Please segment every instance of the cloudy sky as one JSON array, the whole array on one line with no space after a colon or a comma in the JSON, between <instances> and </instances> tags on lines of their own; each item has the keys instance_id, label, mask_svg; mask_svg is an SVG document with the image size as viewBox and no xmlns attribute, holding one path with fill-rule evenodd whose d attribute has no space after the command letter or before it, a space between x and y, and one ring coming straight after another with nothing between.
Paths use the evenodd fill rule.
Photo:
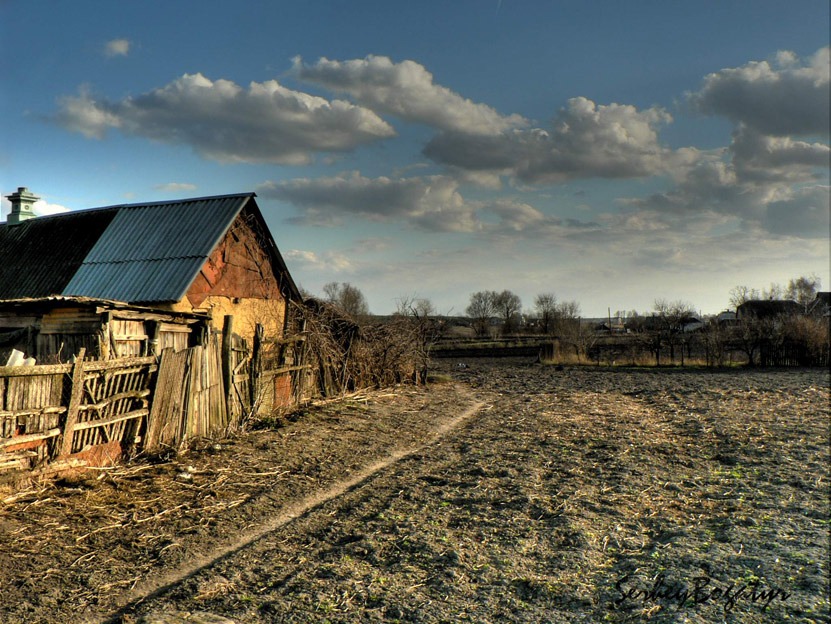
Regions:
<instances>
[{"instance_id":1,"label":"cloudy sky","mask_svg":"<svg viewBox=\"0 0 831 624\"><path fill-rule=\"evenodd\" d=\"M389 313L402 296L428 297L441 312L462 314L473 291L513 289L531 309L535 294L552 291L562 300L578 300L584 316L604 316L608 309L650 311L656 298L687 301L706 314L726 307L730 289L740 284L758 288L813 273L829 288L829 8L827 0L675 2L550 0L255 2L246 0L142 2L0 0L0 190L4 196L23 185L43 198L41 213L127 203L253 191L297 283L315 294L329 281L350 282L363 290L374 313Z\"/></svg>"}]
</instances>

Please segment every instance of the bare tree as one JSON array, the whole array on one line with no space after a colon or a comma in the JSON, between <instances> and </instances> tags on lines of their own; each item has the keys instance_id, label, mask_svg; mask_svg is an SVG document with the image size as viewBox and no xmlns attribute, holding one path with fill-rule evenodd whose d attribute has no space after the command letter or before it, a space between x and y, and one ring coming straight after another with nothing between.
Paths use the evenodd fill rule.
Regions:
<instances>
[{"instance_id":1,"label":"bare tree","mask_svg":"<svg viewBox=\"0 0 831 624\"><path fill-rule=\"evenodd\" d=\"M534 302L534 308L537 314L541 324L541 333L548 335L553 331L555 318L557 311L557 300L554 293L543 293L536 296Z\"/></svg>"},{"instance_id":2,"label":"bare tree","mask_svg":"<svg viewBox=\"0 0 831 624\"><path fill-rule=\"evenodd\" d=\"M369 308L363 293L356 287L349 283L330 282L324 285L323 290L325 300L337 306L344 312L350 316L355 320L359 320L369 315Z\"/></svg>"},{"instance_id":3,"label":"bare tree","mask_svg":"<svg viewBox=\"0 0 831 624\"><path fill-rule=\"evenodd\" d=\"M674 363L675 347L683 333L685 324L695 315L695 309L692 304L679 300L670 303L664 299L655 300L654 308L658 321L656 347L656 364L660 365L660 352L662 344L667 344L670 349L670 361ZM682 364L684 363L683 346L682 344Z\"/></svg>"},{"instance_id":4,"label":"bare tree","mask_svg":"<svg viewBox=\"0 0 831 624\"><path fill-rule=\"evenodd\" d=\"M586 327L580 316L580 307L578 301L561 301L556 307L554 322L554 331L563 343L568 344L573 348L578 361L583 361L588 355L589 351L597 341L597 335L592 328Z\"/></svg>"},{"instance_id":5,"label":"bare tree","mask_svg":"<svg viewBox=\"0 0 831 624\"><path fill-rule=\"evenodd\" d=\"M424 298L420 298L414 295L406 295L396 299L396 314L403 316L408 316L417 319L428 319L436 314L436 310L430 299Z\"/></svg>"},{"instance_id":6,"label":"bare tree","mask_svg":"<svg viewBox=\"0 0 831 624\"><path fill-rule=\"evenodd\" d=\"M785 298L790 299L798 303L804 312L807 312L810 306L816 298L817 293L822 285L819 277L815 275L803 276L789 280L788 284L784 291L785 293Z\"/></svg>"},{"instance_id":7,"label":"bare tree","mask_svg":"<svg viewBox=\"0 0 831 624\"><path fill-rule=\"evenodd\" d=\"M729 302L732 309L736 310L743 304L751 300L759 299L761 295L758 290L749 287L744 285L739 285L730 290Z\"/></svg>"},{"instance_id":8,"label":"bare tree","mask_svg":"<svg viewBox=\"0 0 831 624\"><path fill-rule=\"evenodd\" d=\"M513 332L518 327L517 317L522 308L522 303L520 297L514 293L508 290L504 290L496 295L493 302L496 310L503 320L503 333L507 334Z\"/></svg>"},{"instance_id":9,"label":"bare tree","mask_svg":"<svg viewBox=\"0 0 831 624\"><path fill-rule=\"evenodd\" d=\"M493 291L479 291L472 294L470 298L470 303L466 309L466 313L474 322L474 328L477 334L481 336L487 335L489 327L490 318L494 315L496 310L495 301L498 294Z\"/></svg>"}]
</instances>

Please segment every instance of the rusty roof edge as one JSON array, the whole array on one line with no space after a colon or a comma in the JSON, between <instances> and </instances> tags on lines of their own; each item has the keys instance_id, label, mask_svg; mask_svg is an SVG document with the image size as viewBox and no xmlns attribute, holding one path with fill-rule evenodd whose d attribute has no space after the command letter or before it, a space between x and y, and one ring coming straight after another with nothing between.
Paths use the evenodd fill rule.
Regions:
<instances>
[{"instance_id":1,"label":"rusty roof edge","mask_svg":"<svg viewBox=\"0 0 831 624\"><path fill-rule=\"evenodd\" d=\"M184 287L175 300L180 301L185 297L189 289L201 271L205 263L227 233L231 226L248 202L256 196L252 191L248 193L244 193L202 198L196 199L194 201L210 199L215 199L218 197L229 199L233 197L239 197L241 201L235 210L233 215L225 226L218 235L211 245L208 255L204 256L201 255L187 256L189 258L201 258L202 262L189 277Z\"/></svg>"},{"instance_id":2,"label":"rusty roof edge","mask_svg":"<svg viewBox=\"0 0 831 624\"><path fill-rule=\"evenodd\" d=\"M188 312L161 310L150 306L146 306L108 299L82 296L62 295L51 295L53 296L26 298L8 299L0 300L0 308L7 306L14 307L23 307L49 303L70 303L87 306L98 306L118 310L154 313L161 313L172 316L180 316L186 318L200 319L200 320L209 318L209 314L205 312Z\"/></svg>"},{"instance_id":3,"label":"rusty roof edge","mask_svg":"<svg viewBox=\"0 0 831 624\"><path fill-rule=\"evenodd\" d=\"M279 249L260 209L256 201L256 194L252 194L250 201L246 204L252 207L252 213L258 221L266 240L268 251L272 257L272 262L276 264L274 268L278 269L278 277L286 280L291 300L298 301L302 301L302 297Z\"/></svg>"}]
</instances>

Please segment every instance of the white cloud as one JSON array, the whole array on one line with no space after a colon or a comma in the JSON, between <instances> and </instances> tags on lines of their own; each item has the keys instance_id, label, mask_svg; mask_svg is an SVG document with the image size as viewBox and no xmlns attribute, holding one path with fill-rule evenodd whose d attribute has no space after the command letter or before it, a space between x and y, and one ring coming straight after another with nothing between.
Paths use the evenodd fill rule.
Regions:
<instances>
[{"instance_id":1,"label":"white cloud","mask_svg":"<svg viewBox=\"0 0 831 624\"><path fill-rule=\"evenodd\" d=\"M405 120L421 123L441 130L474 134L496 134L512 128L526 125L527 121L520 115L501 115L489 106L466 99L447 88L434 83L432 74L421 65L411 60L395 63L385 56L369 56L364 59L338 61L322 58L312 65L305 65L300 57L294 58L294 71L300 79L320 85L335 92L347 93L359 103L381 113L391 114Z\"/></svg>"},{"instance_id":2,"label":"white cloud","mask_svg":"<svg viewBox=\"0 0 831 624\"><path fill-rule=\"evenodd\" d=\"M34 203L33 210L38 216L44 216L58 214L67 212L71 209L59 204L53 204L41 199Z\"/></svg>"},{"instance_id":3,"label":"white cloud","mask_svg":"<svg viewBox=\"0 0 831 624\"><path fill-rule=\"evenodd\" d=\"M117 102L95 101L85 89L76 97L65 97L60 102L60 110L55 119L67 129L83 133L87 137L102 138L109 128L118 128L124 133L168 143L188 145L204 157L223 162L260 162L282 164L307 164L315 152L340 152L352 150L362 144L394 136L394 130L372 111L340 100L330 101L286 88L275 81L253 82L245 89L228 80L212 81L198 73L183 76L162 88Z\"/></svg>"},{"instance_id":4,"label":"white cloud","mask_svg":"<svg viewBox=\"0 0 831 624\"><path fill-rule=\"evenodd\" d=\"M297 266L300 270L318 272L336 273L336 274L353 271L355 268L354 264L347 255L334 251L328 251L320 255L314 251L291 249L284 254L286 260L292 267Z\"/></svg>"},{"instance_id":5,"label":"white cloud","mask_svg":"<svg viewBox=\"0 0 831 624\"><path fill-rule=\"evenodd\" d=\"M42 199L40 199L34 203L32 207L35 214L39 216L44 216L62 213L70 211L70 208L59 204L50 203ZM11 204L4 195L0 200L0 216L5 217L11 212Z\"/></svg>"},{"instance_id":6,"label":"white cloud","mask_svg":"<svg viewBox=\"0 0 831 624\"><path fill-rule=\"evenodd\" d=\"M168 183L161 184L154 186L154 189L159 191L176 193L181 192L191 192L197 189L196 185L189 183L170 182Z\"/></svg>"},{"instance_id":7,"label":"white cloud","mask_svg":"<svg viewBox=\"0 0 831 624\"><path fill-rule=\"evenodd\" d=\"M724 116L737 123L743 123L762 134L778 136L791 135L808 135L829 136L829 47L824 47L802 63L793 52L780 52L773 63L766 61L755 61L738 68L729 68L707 75L700 91L687 95L693 108L704 114Z\"/></svg>"},{"instance_id":8,"label":"white cloud","mask_svg":"<svg viewBox=\"0 0 831 624\"><path fill-rule=\"evenodd\" d=\"M120 128L122 121L118 114L108 109L107 105L103 104L99 105L92 97L87 87L85 86L80 89L78 96L66 96L59 99L60 112L54 117L56 121L67 130L80 133L88 138L102 139L110 128Z\"/></svg>"},{"instance_id":9,"label":"white cloud","mask_svg":"<svg viewBox=\"0 0 831 624\"><path fill-rule=\"evenodd\" d=\"M570 99L566 107L560 110L550 129L514 130L495 136L478 136L446 132L439 135L426 146L424 154L438 162L465 170L501 172L515 176L525 182L550 183L579 178L625 178L649 176L666 171L672 153L658 143L657 128L673 119L663 109L655 108L639 111L633 106L616 104L598 105L583 97Z\"/></svg>"},{"instance_id":10,"label":"white cloud","mask_svg":"<svg viewBox=\"0 0 831 624\"><path fill-rule=\"evenodd\" d=\"M130 49L132 43L128 40L123 38L119 38L108 41L105 45L104 50L104 55L110 58L118 56L128 56Z\"/></svg>"}]
</instances>

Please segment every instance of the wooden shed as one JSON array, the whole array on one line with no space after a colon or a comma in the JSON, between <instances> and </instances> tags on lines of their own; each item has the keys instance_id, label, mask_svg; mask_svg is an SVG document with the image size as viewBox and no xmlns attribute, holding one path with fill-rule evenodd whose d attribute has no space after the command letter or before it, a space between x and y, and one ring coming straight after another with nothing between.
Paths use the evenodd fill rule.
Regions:
<instances>
[{"instance_id":1,"label":"wooden shed","mask_svg":"<svg viewBox=\"0 0 831 624\"><path fill-rule=\"evenodd\" d=\"M166 348L171 347L177 351L203 343L209 330L209 316L203 313L170 312L110 301L79 297L66 297L61 296L0 301L0 366L6 363L12 351L17 350L43 364L59 363L68 360L82 348L101 359L158 355Z\"/></svg>"},{"instance_id":2,"label":"wooden shed","mask_svg":"<svg viewBox=\"0 0 831 624\"><path fill-rule=\"evenodd\" d=\"M234 315L234 332L250 341L261 323L267 336L279 338L287 332L289 302L302 300L260 211L253 193L237 194L160 202L118 205L33 218L25 205L37 198L25 189L10 196L12 215L0 227L0 328L19 330L36 326L39 338L26 344L42 357L56 356L67 359L84 345L89 355L104 358L134 350L152 353L158 341L180 345L192 339L173 335L178 332L189 334L199 319L205 318L214 331L221 331L225 315ZM92 338L102 333L125 338L112 340Z\"/></svg>"}]
</instances>

